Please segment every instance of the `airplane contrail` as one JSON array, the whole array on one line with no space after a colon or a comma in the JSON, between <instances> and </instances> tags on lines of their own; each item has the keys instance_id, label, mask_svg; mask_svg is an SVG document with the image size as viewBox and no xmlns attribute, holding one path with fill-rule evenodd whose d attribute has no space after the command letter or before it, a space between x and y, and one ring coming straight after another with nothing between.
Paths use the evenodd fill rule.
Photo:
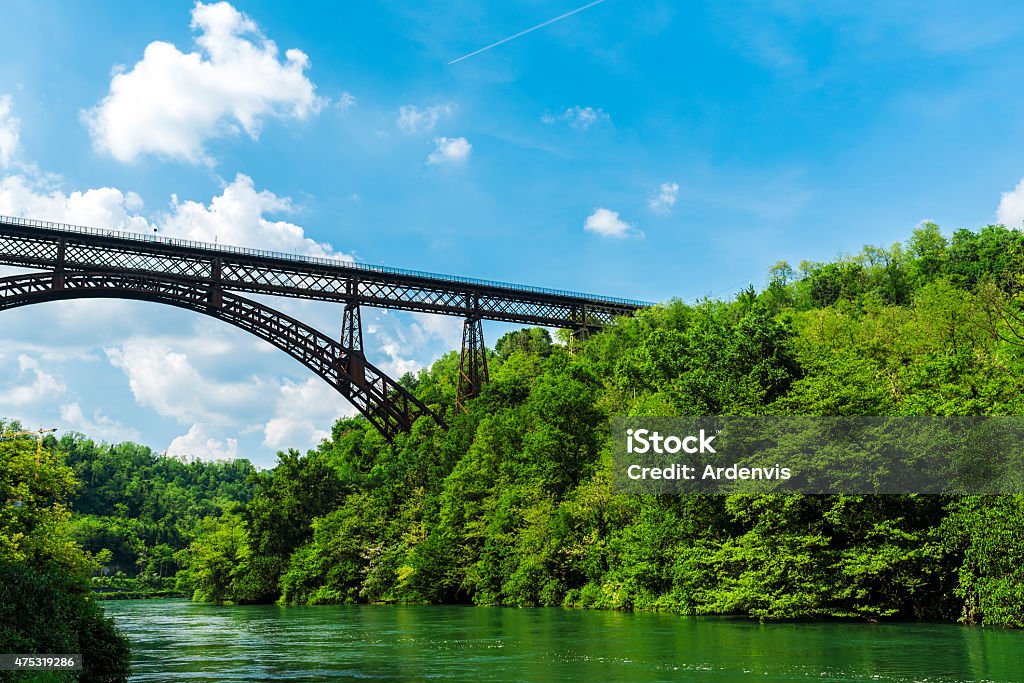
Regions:
<instances>
[{"instance_id":1,"label":"airplane contrail","mask_svg":"<svg viewBox=\"0 0 1024 683\"><path fill-rule=\"evenodd\" d=\"M596 0L590 3L520 32L500 40L470 53L448 62L448 66L486 51L537 30L559 21L602 3L607 0Z\"/></svg>"}]
</instances>

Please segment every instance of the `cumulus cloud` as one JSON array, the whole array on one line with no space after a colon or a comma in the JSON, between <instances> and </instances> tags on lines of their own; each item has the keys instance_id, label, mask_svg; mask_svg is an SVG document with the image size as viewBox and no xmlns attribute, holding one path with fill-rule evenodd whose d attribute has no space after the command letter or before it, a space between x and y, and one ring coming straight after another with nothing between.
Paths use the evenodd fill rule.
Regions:
<instances>
[{"instance_id":1,"label":"cumulus cloud","mask_svg":"<svg viewBox=\"0 0 1024 683\"><path fill-rule=\"evenodd\" d=\"M10 95L0 96L0 168L9 166L18 147L20 136L20 120L12 114L12 99Z\"/></svg>"},{"instance_id":2,"label":"cumulus cloud","mask_svg":"<svg viewBox=\"0 0 1024 683\"><path fill-rule=\"evenodd\" d=\"M111 442L124 441L138 441L142 438L138 431L127 427L96 409L91 418L86 416L78 402L71 402L61 406L59 411L62 430L77 431L85 434L94 439Z\"/></svg>"},{"instance_id":3,"label":"cumulus cloud","mask_svg":"<svg viewBox=\"0 0 1024 683\"><path fill-rule=\"evenodd\" d=\"M263 445L275 450L312 447L328 436L331 425L340 417L354 415L358 412L343 396L318 376L307 376L300 382L276 374L253 376L239 380L225 378L219 367L227 358L236 358L240 352L237 343L221 349L215 344L208 348L199 340L136 337L106 350L111 364L124 372L136 403L154 410L161 416L191 426L189 432L174 439L168 449L170 455L217 459L238 457L238 440L225 435L256 431L263 433Z\"/></svg>"},{"instance_id":4,"label":"cumulus cloud","mask_svg":"<svg viewBox=\"0 0 1024 683\"><path fill-rule=\"evenodd\" d=\"M395 314L387 310L369 309L363 315L365 337L386 358L378 356L373 359L374 364L396 380L408 372L416 372L425 366L424 360L438 357L442 354L459 347L461 343L463 322L461 318L425 313Z\"/></svg>"},{"instance_id":5,"label":"cumulus cloud","mask_svg":"<svg viewBox=\"0 0 1024 683\"><path fill-rule=\"evenodd\" d=\"M138 194L107 187L65 193L57 179L36 174L13 174L0 179L0 214L10 215L132 232L151 233L155 230L165 236L315 256L352 260L352 256L334 249L330 244L318 242L308 237L302 227L291 222L267 219L266 214L294 212L295 208L290 198L278 196L268 190L258 190L250 177L240 174L208 203L172 197L170 209L151 220L137 213L144 207Z\"/></svg>"},{"instance_id":6,"label":"cumulus cloud","mask_svg":"<svg viewBox=\"0 0 1024 683\"><path fill-rule=\"evenodd\" d=\"M452 138L444 137L434 138L435 150L428 155L427 163L432 165L445 164L455 164L465 162L469 157L472 150L472 146L465 137Z\"/></svg>"},{"instance_id":7,"label":"cumulus cloud","mask_svg":"<svg viewBox=\"0 0 1024 683\"><path fill-rule=\"evenodd\" d=\"M238 457L238 440L233 438L218 439L208 433L205 426L197 423L192 425L186 434L179 436L172 440L166 451L167 455L187 461L200 460L214 461L219 460L232 460Z\"/></svg>"},{"instance_id":8,"label":"cumulus cloud","mask_svg":"<svg viewBox=\"0 0 1024 683\"><path fill-rule=\"evenodd\" d=\"M1014 227L1019 229L1024 228L1024 179L1022 179L1012 191L1002 193L1000 202L997 209L997 221L1000 223L1009 227Z\"/></svg>"},{"instance_id":9,"label":"cumulus cloud","mask_svg":"<svg viewBox=\"0 0 1024 683\"><path fill-rule=\"evenodd\" d=\"M254 21L226 2L204 4L198 1L192 11L192 30L198 32L195 51L185 54L169 43L157 40L146 47L142 58L130 69L120 69L112 78L108 95L95 107L82 113L96 149L124 162L133 162L145 153L196 163L213 163L204 146L210 139L244 133L257 140L265 117L305 119L324 107L324 100L315 94L315 87L305 74L310 65L307 55L297 49L287 49L281 62L276 44L262 35Z\"/></svg>"},{"instance_id":10,"label":"cumulus cloud","mask_svg":"<svg viewBox=\"0 0 1024 683\"><path fill-rule=\"evenodd\" d=\"M263 216L268 213L285 213L294 211L293 202L288 197L280 197L267 190L257 190L252 178L239 173L232 182L225 187L221 195L214 197L208 205L195 201L181 201L173 197L170 211L158 220L160 234L198 241L213 242L321 257L328 257L352 260L351 256L334 250L329 244L317 242L307 237L303 228L291 222L269 220Z\"/></svg>"},{"instance_id":11,"label":"cumulus cloud","mask_svg":"<svg viewBox=\"0 0 1024 683\"><path fill-rule=\"evenodd\" d=\"M104 187L66 193L55 178L39 174L26 173L6 176L0 180L0 214L128 231L148 232L152 229L150 223L136 212L142 208L142 200L137 194L110 187Z\"/></svg>"},{"instance_id":12,"label":"cumulus cloud","mask_svg":"<svg viewBox=\"0 0 1024 683\"><path fill-rule=\"evenodd\" d=\"M444 116L450 115L455 108L450 104L444 104L431 106L421 109L414 105L407 105L400 107L397 123L400 130L410 134L424 131L428 132L434 129L439 120Z\"/></svg>"},{"instance_id":13,"label":"cumulus cloud","mask_svg":"<svg viewBox=\"0 0 1024 683\"><path fill-rule=\"evenodd\" d=\"M394 378L399 378L408 373L415 373L424 366L416 359L407 357L410 349L399 340L382 335L380 346L381 351L388 356L388 360L379 364L382 369Z\"/></svg>"},{"instance_id":14,"label":"cumulus cloud","mask_svg":"<svg viewBox=\"0 0 1024 683\"><path fill-rule=\"evenodd\" d=\"M642 235L632 225L621 219L619 213L605 208L597 208L586 220L584 226L585 230L605 237L622 238L632 235Z\"/></svg>"},{"instance_id":15,"label":"cumulus cloud","mask_svg":"<svg viewBox=\"0 0 1024 683\"><path fill-rule=\"evenodd\" d=\"M303 445L314 446L330 436L330 428L336 420L343 416L357 415L357 410L332 387L318 377L310 377L302 383L295 383L286 381L280 386L274 415L263 427L264 445L276 450Z\"/></svg>"},{"instance_id":16,"label":"cumulus cloud","mask_svg":"<svg viewBox=\"0 0 1024 683\"><path fill-rule=\"evenodd\" d=\"M586 130L596 123L604 121L610 121L610 115L598 108L574 106L566 109L562 112L555 115L548 113L542 116L542 122L550 125L559 122L566 122L572 127L581 130Z\"/></svg>"},{"instance_id":17,"label":"cumulus cloud","mask_svg":"<svg viewBox=\"0 0 1024 683\"><path fill-rule=\"evenodd\" d=\"M10 408L20 408L54 399L66 393L67 388L63 382L44 370L36 359L24 354L20 354L17 359L19 373L13 385L6 388L0 396L0 407L6 411Z\"/></svg>"},{"instance_id":18,"label":"cumulus cloud","mask_svg":"<svg viewBox=\"0 0 1024 683\"><path fill-rule=\"evenodd\" d=\"M110 364L123 371L127 377L132 394L139 405L151 408L163 417L172 418L183 424L202 422L224 425L236 425L238 414L252 413L273 390L273 383L266 378L253 377L243 381L227 381L223 379L211 379L198 371L186 353L166 343L146 337L134 337L117 346L104 348Z\"/></svg>"},{"instance_id":19,"label":"cumulus cloud","mask_svg":"<svg viewBox=\"0 0 1024 683\"><path fill-rule=\"evenodd\" d=\"M669 183L667 182L660 185L657 195L651 197L648 201L648 207L657 213L669 214L676 203L679 189L679 185L674 182Z\"/></svg>"},{"instance_id":20,"label":"cumulus cloud","mask_svg":"<svg viewBox=\"0 0 1024 683\"><path fill-rule=\"evenodd\" d=\"M318 376L309 376L300 382L278 377L252 377L243 381L227 381L206 376L196 365L216 366L217 356L236 354L236 349L206 349L197 344L187 351L182 343L157 341L150 338L132 338L120 346L106 349L111 364L124 371L136 402L182 424L193 424L187 434L177 437L168 449L169 454L199 457L236 457L237 441L233 439L217 439L217 432L236 430L249 423L251 419L262 415L263 424L255 426L263 435L263 444L272 449L313 447L328 436L330 427L339 417L355 415L358 411L340 394Z\"/></svg>"},{"instance_id":21,"label":"cumulus cloud","mask_svg":"<svg viewBox=\"0 0 1024 683\"><path fill-rule=\"evenodd\" d=\"M420 347L431 341L437 340L445 350L460 348L462 337L464 319L436 314L415 312L410 314L411 322L409 327L416 335L412 341L412 346Z\"/></svg>"}]
</instances>

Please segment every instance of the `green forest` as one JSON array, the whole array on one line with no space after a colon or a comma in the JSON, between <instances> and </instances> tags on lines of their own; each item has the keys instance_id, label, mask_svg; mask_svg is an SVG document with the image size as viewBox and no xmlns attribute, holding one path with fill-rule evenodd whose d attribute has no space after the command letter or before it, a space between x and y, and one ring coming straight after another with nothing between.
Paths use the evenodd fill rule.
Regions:
<instances>
[{"instance_id":1,"label":"green forest","mask_svg":"<svg viewBox=\"0 0 1024 683\"><path fill-rule=\"evenodd\" d=\"M612 493L610 418L616 415L1024 415L1024 233L996 225L944 236L936 224L922 224L903 244L867 248L829 263L774 264L761 291L749 287L730 300L670 301L625 318L585 340L555 339L543 328L517 330L498 339L489 357L490 381L464 414L454 414L459 356L455 350L401 383L447 420L447 429L425 417L389 444L363 419L340 419L327 440L309 453L280 452L275 468L259 471L246 461L185 463L134 444L97 444L78 434L45 439L43 465L37 465L35 439L0 440L0 559L2 563L0 651L44 636L16 608L20 594L59 582L68 602L52 609L75 609L85 624L102 622L93 594L183 595L218 603L326 604L352 602L446 603L667 611L687 615L746 615L762 619L913 619L1024 627L1024 497L736 495L634 496ZM115 632L109 629L110 658L124 657Z\"/></svg>"}]
</instances>

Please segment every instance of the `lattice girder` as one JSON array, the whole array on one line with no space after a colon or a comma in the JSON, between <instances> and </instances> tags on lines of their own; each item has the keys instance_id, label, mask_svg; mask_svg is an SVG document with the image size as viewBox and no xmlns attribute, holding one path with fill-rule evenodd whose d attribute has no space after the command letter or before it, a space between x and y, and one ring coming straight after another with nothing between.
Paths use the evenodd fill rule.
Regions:
<instances>
[{"instance_id":1,"label":"lattice girder","mask_svg":"<svg viewBox=\"0 0 1024 683\"><path fill-rule=\"evenodd\" d=\"M51 301L91 297L133 299L162 303L202 313L228 322L265 340L297 359L341 393L389 440L401 431L408 431L416 419L427 414L442 425L441 419L396 382L374 366L362 359L363 376L357 383L348 372L350 351L312 327L260 303L230 292L218 292L219 303L213 304L208 283L134 273L66 272L20 275L0 279L0 310Z\"/></svg>"},{"instance_id":2,"label":"lattice girder","mask_svg":"<svg viewBox=\"0 0 1024 683\"><path fill-rule=\"evenodd\" d=\"M163 239L154 236L62 226L0 217L0 264L72 271L120 271L201 281L221 290L343 302L400 310L424 312L570 329L597 329L610 323L617 316L630 315L647 304L622 300L425 273L348 263L343 261L270 254L231 247Z\"/></svg>"}]
</instances>

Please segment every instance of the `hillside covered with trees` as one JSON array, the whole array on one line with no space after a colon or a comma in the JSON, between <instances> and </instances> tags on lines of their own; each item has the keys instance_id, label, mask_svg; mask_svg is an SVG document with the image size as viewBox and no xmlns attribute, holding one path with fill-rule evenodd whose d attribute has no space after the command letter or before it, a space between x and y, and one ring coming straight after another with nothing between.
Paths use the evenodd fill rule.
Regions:
<instances>
[{"instance_id":1,"label":"hillside covered with trees","mask_svg":"<svg viewBox=\"0 0 1024 683\"><path fill-rule=\"evenodd\" d=\"M255 474L251 501L213 521L180 555L180 583L200 600L315 604L358 601L397 601L670 610L684 614L742 614L771 619L830 617L960 620L964 622L1024 626L1024 497L858 496L623 496L610 491L609 417L613 415L1021 415L1024 405L1024 234L1001 227L957 231L947 240L936 225L924 224L904 244L875 248L829 263L775 264L764 291L744 290L732 301L670 302L619 321L571 353L538 328L511 333L498 341L491 358L491 382L465 415L453 415L458 354L452 353L404 383L425 402L447 413L449 430L424 419L390 445L363 420L340 420L328 440L308 454L282 453L276 469Z\"/></svg>"}]
</instances>

